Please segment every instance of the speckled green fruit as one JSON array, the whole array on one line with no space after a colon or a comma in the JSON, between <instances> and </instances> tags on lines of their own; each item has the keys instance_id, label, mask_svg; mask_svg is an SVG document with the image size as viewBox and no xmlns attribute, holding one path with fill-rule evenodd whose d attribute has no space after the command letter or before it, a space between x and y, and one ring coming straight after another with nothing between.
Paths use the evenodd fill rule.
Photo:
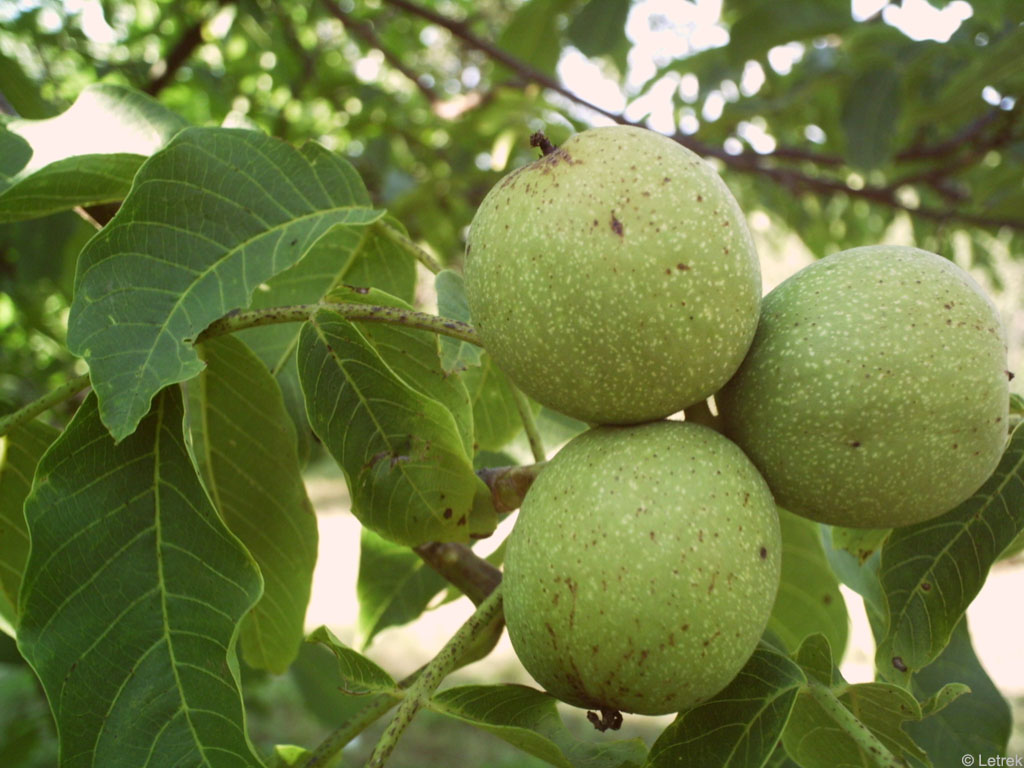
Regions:
<instances>
[{"instance_id":1,"label":"speckled green fruit","mask_svg":"<svg viewBox=\"0 0 1024 768\"><path fill-rule=\"evenodd\" d=\"M759 262L741 210L716 172L698 156L664 136L645 129L623 126L592 129L573 136L554 152L508 175L489 192L475 215L469 233L465 266L466 290L473 321L494 360L522 390L546 406L591 423L634 423L664 417L713 394L737 369L753 337L761 295Z\"/></svg>"},{"instance_id":2,"label":"speckled green fruit","mask_svg":"<svg viewBox=\"0 0 1024 768\"><path fill-rule=\"evenodd\" d=\"M507 546L504 583L505 616L512 644L523 665L549 693L575 706L648 714L677 712L713 696L733 679L752 653L768 620L779 584L781 547L778 516L768 486L739 448L718 433L702 426L672 420L633 426L602 426L572 439L543 470L527 494Z\"/></svg>"},{"instance_id":3,"label":"speckled green fruit","mask_svg":"<svg viewBox=\"0 0 1024 768\"><path fill-rule=\"evenodd\" d=\"M834 254L798 272L765 297L759 326L751 351L735 377L716 398L729 435L747 452L768 482L780 506L815 520L850 527L885 528L910 524L939 516L970 496L991 475L1003 451L1007 435L1008 385L1006 340L996 308L969 275L947 259L919 249L894 246L869 246Z\"/></svg>"}]
</instances>

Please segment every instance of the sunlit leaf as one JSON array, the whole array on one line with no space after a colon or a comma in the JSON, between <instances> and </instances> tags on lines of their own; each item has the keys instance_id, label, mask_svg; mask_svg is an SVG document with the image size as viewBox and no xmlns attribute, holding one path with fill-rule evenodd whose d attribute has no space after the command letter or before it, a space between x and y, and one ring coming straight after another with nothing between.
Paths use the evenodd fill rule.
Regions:
<instances>
[{"instance_id":1,"label":"sunlit leaf","mask_svg":"<svg viewBox=\"0 0 1024 768\"><path fill-rule=\"evenodd\" d=\"M71 107L61 115L43 120L12 120L7 125L8 131L21 137L31 148L31 156L17 174L11 186L0 194L0 222L39 217L77 205L122 200L128 192L134 175L146 157L154 153L187 124L185 120L150 97L131 89L111 84L94 84L85 88Z\"/></svg>"}]
</instances>

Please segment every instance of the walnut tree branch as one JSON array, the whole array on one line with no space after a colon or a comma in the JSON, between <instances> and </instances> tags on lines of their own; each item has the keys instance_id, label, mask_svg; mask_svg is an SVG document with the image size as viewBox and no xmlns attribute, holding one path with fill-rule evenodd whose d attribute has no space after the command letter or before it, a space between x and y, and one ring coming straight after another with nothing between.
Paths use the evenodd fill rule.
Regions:
<instances>
[{"instance_id":1,"label":"walnut tree branch","mask_svg":"<svg viewBox=\"0 0 1024 768\"><path fill-rule=\"evenodd\" d=\"M186 28L165 59L156 63L151 70L151 80L143 89L145 93L155 96L172 81L176 74L192 55L202 41L202 29L210 18L203 18ZM215 12L235 0L218 0Z\"/></svg>"},{"instance_id":2,"label":"walnut tree branch","mask_svg":"<svg viewBox=\"0 0 1024 768\"><path fill-rule=\"evenodd\" d=\"M751 152L730 154L721 147L713 146L677 131L671 138L702 156L717 158L734 171L773 178L789 187L824 195L843 194L908 212L916 216L937 221L955 221L986 228L1009 228L1024 232L1024 218L996 217L964 212L952 204L949 208L913 207L901 202L897 193L900 182L881 185L850 186L840 179L812 175L795 169L779 167L778 161L812 162L821 167L842 167L843 159L799 149L782 147L763 155ZM467 24L454 20L409 0L383 0L389 5L444 28L467 46L482 52L495 61L509 68L524 80L544 87L595 113L625 125L640 125L621 114L605 109L576 94L548 75L474 34ZM919 146L896 156L899 161L942 157L954 151L964 142L981 134L996 117L989 115L970 125L959 135L932 147ZM945 177L927 180L930 187L949 200L950 194Z\"/></svg>"}]
</instances>

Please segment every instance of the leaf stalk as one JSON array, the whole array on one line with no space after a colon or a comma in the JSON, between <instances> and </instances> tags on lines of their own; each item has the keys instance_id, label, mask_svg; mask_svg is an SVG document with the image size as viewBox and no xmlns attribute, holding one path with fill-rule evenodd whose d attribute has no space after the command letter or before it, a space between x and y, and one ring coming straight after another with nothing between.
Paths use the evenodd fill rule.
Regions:
<instances>
[{"instance_id":1,"label":"leaf stalk","mask_svg":"<svg viewBox=\"0 0 1024 768\"><path fill-rule=\"evenodd\" d=\"M904 763L895 757L883 743L841 702L831 688L817 680L809 677L805 689L817 703L829 716L856 744L872 765L878 768L903 768Z\"/></svg>"},{"instance_id":2,"label":"leaf stalk","mask_svg":"<svg viewBox=\"0 0 1024 768\"><path fill-rule=\"evenodd\" d=\"M75 377L20 409L0 418L0 436L5 435L15 428L30 421L40 414L68 399L87 387L90 383L89 373Z\"/></svg>"},{"instance_id":3,"label":"leaf stalk","mask_svg":"<svg viewBox=\"0 0 1024 768\"><path fill-rule=\"evenodd\" d=\"M367 764L367 768L381 768L396 746L399 738L418 712L423 707L446 676L454 669L473 640L487 629L489 624L503 609L502 587L500 583L489 596L479 605L474 613L449 640L439 653L423 668L422 672L409 688L405 697L399 705L391 721L380 738Z\"/></svg>"},{"instance_id":4,"label":"leaf stalk","mask_svg":"<svg viewBox=\"0 0 1024 768\"><path fill-rule=\"evenodd\" d=\"M213 322L196 338L196 343L212 338L250 328L283 323L308 321L319 310L333 311L350 321L394 324L448 336L479 346L481 342L475 329L467 323L413 310L396 307L350 303L319 302L232 312Z\"/></svg>"}]
</instances>

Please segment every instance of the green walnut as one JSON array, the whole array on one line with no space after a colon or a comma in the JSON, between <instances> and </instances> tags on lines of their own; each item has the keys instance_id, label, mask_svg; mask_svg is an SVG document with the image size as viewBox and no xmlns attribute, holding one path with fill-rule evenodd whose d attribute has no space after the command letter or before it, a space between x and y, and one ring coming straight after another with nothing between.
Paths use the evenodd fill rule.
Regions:
<instances>
[{"instance_id":1,"label":"green walnut","mask_svg":"<svg viewBox=\"0 0 1024 768\"><path fill-rule=\"evenodd\" d=\"M751 655L767 623L779 584L781 547L778 513L766 483L739 448L712 429L675 420L632 426L600 426L573 439L545 467L526 496L507 546L504 582L505 615L511 643L525 668L552 695L575 706L653 715L680 711L715 695L733 679Z\"/></svg>"},{"instance_id":2,"label":"green walnut","mask_svg":"<svg viewBox=\"0 0 1024 768\"><path fill-rule=\"evenodd\" d=\"M761 293L759 261L741 210L716 172L701 158L665 136L642 128L617 126L583 131L531 164L510 173L487 194L470 225L465 264L466 293L473 321L487 350L515 384L540 403L590 423L626 424L658 419L708 397L721 387L738 367L754 335Z\"/></svg>"},{"instance_id":3,"label":"green walnut","mask_svg":"<svg viewBox=\"0 0 1024 768\"><path fill-rule=\"evenodd\" d=\"M916 523L940 515L972 495L995 469L1006 443L1009 403L1006 340L996 308L970 276L950 261L920 249L894 246L868 246L832 255L798 272L765 297L755 341L740 370L716 398L728 435L744 449L761 471L781 507L821 522L851 527L886 528Z\"/></svg>"}]
</instances>

